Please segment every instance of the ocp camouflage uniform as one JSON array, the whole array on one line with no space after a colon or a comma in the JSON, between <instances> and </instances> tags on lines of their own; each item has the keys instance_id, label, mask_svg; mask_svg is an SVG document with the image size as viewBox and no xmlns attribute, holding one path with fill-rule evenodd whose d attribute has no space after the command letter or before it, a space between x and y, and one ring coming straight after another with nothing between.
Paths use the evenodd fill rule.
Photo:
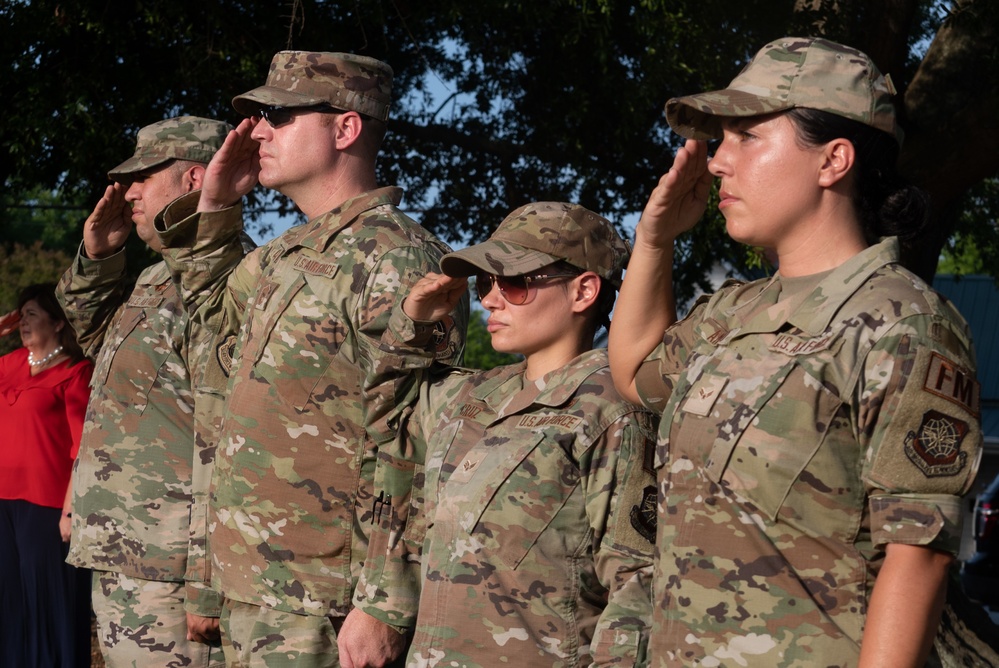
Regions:
<instances>
[{"instance_id":1,"label":"ocp camouflage uniform","mask_svg":"<svg viewBox=\"0 0 999 668\"><path fill-rule=\"evenodd\" d=\"M376 346L395 303L421 275L436 268L447 247L397 209L403 191L384 187L358 196L246 255L213 298L200 304L192 317L199 322L222 322L216 334L216 362L229 377L211 493L213 581L227 599L303 616L342 618L350 608L353 586L366 553L375 445L364 433L361 390L368 350ZM177 203L164 213L166 257L183 282L185 294L195 294L220 275L211 268L230 254L240 222L237 210L196 214ZM467 317L467 300L455 313L455 327L446 334L437 351L442 360L459 360ZM263 641L276 654L294 650L277 630Z\"/></svg>"},{"instance_id":2,"label":"ocp camouflage uniform","mask_svg":"<svg viewBox=\"0 0 999 668\"><path fill-rule=\"evenodd\" d=\"M961 496L973 481L982 444L973 352L967 326L953 307L898 264L897 241L889 239L860 253L805 290L794 293L781 278L725 287L665 333L664 341L638 376L638 389L647 405L663 411L655 460L659 487L659 528L654 600L656 604L650 653L656 666L856 666L870 595L888 543L911 544L957 553L961 531Z\"/></svg>"},{"instance_id":3,"label":"ocp camouflage uniform","mask_svg":"<svg viewBox=\"0 0 999 668\"><path fill-rule=\"evenodd\" d=\"M134 579L178 583L178 596L193 613L218 616L220 600L200 574L206 572L203 544L207 527L191 524L192 482L212 463L206 452L195 452L193 419L194 402L187 370L186 315L164 262L144 269L130 293L126 279L123 251L104 260L91 260L80 254L57 286L59 299L87 354L97 360L80 451L74 471L72 536L68 562L95 570L95 584L107 573ZM122 599L121 627L132 629L156 623L155 615L134 613Z\"/></svg>"},{"instance_id":4,"label":"ocp camouflage uniform","mask_svg":"<svg viewBox=\"0 0 999 668\"><path fill-rule=\"evenodd\" d=\"M651 467L655 422L651 414L622 400L611 383L605 350L593 350L533 383L524 379L525 363L482 372L453 369L424 375L414 407L403 412L400 424L396 407L408 401L403 397L371 395L368 427L388 440L398 427L401 440L397 447L380 449L375 516L380 528L371 542L387 549L371 551L354 602L361 610L391 625L416 628L407 663L412 666L496 666L504 664L532 666L644 665L650 619L655 490ZM368 383L381 388L393 387L388 379L420 357L429 366L432 357L420 350L431 332L413 322L397 307Z\"/></svg>"},{"instance_id":5,"label":"ocp camouflage uniform","mask_svg":"<svg viewBox=\"0 0 999 668\"><path fill-rule=\"evenodd\" d=\"M160 262L143 271L129 294L123 251L105 260L90 260L81 253L59 283L60 299L86 353L98 360L74 483L73 540L69 558L73 564L102 570L112 570L147 579L182 581L186 570L193 452L193 401L187 369L184 335L187 319L165 264Z\"/></svg>"},{"instance_id":6,"label":"ocp camouflage uniform","mask_svg":"<svg viewBox=\"0 0 999 668\"><path fill-rule=\"evenodd\" d=\"M87 355L97 360L84 429L73 481L73 525L68 562L95 569L93 599L105 659L109 666L129 664L203 666L221 662L221 647L187 640L187 613L218 618L222 598L210 588L205 547L208 529L196 499L205 497L214 449L195 441L196 403L188 370L198 361L190 355L187 340L188 319L165 262L144 269L134 286L127 285L124 251L99 260L88 258L84 246L60 282L56 293ZM109 178L124 185L175 160L207 164L224 141L232 126L213 119L182 116L159 121L139 129L134 155L108 172Z\"/></svg>"}]
</instances>

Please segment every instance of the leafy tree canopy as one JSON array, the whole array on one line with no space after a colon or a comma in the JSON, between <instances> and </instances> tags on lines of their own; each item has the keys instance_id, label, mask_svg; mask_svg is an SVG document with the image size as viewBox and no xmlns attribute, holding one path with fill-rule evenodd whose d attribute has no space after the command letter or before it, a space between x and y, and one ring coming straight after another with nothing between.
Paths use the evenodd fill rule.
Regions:
<instances>
[{"instance_id":1,"label":"leafy tree canopy","mask_svg":"<svg viewBox=\"0 0 999 668\"><path fill-rule=\"evenodd\" d=\"M724 85L763 43L785 34L821 34L865 49L896 83L908 138L899 165L904 174L931 193L934 209L929 234L907 252L909 265L928 277L956 228L965 239L995 238L995 220L978 215L994 211L999 163L999 4L989 0L562 0L549 2L498 0L354 0L350 2L241 0L142 2L131 0L1 0L0 49L8 65L0 75L0 88L11 103L0 117L0 142L8 159L0 163L5 207L41 201L43 191L80 210L35 214L64 220L63 228L75 230L106 184L106 170L131 153L138 127L181 112L239 121L229 102L233 96L263 83L272 53L285 48L352 51L383 59L394 66L396 103L379 175L383 182L401 184L408 192L405 204L427 226L448 240L472 242L484 238L509 210L530 200L575 200L616 220L640 211L656 180L669 166L678 141L667 129L661 110L668 97ZM676 280L681 299L704 287L710 266L722 259L738 272L749 271L746 252L731 242L714 214L681 241ZM982 265L994 272L999 265L994 243L982 247ZM4 208L0 242L13 239L11 208ZM250 209L266 201L256 192Z\"/></svg>"}]
</instances>

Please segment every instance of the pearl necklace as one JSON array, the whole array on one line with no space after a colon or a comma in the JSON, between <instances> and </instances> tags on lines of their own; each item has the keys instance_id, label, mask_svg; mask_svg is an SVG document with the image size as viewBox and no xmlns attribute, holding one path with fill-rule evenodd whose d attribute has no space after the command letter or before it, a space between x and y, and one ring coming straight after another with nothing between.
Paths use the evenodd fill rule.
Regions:
<instances>
[{"instance_id":1,"label":"pearl necklace","mask_svg":"<svg viewBox=\"0 0 999 668\"><path fill-rule=\"evenodd\" d=\"M37 360L34 357L33 352L29 351L28 360L29 366L34 367L42 366L50 361L60 354L63 350L63 346L59 346L42 358Z\"/></svg>"}]
</instances>

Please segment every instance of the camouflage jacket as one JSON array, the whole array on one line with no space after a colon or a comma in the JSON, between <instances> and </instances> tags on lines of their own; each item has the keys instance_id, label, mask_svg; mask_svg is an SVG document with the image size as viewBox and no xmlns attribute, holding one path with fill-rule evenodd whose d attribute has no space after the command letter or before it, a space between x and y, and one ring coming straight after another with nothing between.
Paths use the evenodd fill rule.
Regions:
<instances>
[{"instance_id":1,"label":"camouflage jacket","mask_svg":"<svg viewBox=\"0 0 999 668\"><path fill-rule=\"evenodd\" d=\"M194 478L208 478L200 472L208 464L194 446L194 401L187 369L186 316L166 265L161 262L143 270L132 290L125 280L125 260L122 252L103 260L89 260L81 252L59 282L57 295L87 354L96 360L91 395L73 482L73 526L68 561L75 565L151 580L188 582L187 609L205 615L218 614L218 602L197 574L205 572L204 527L195 532L190 520Z\"/></svg>"},{"instance_id":2,"label":"camouflage jacket","mask_svg":"<svg viewBox=\"0 0 999 668\"><path fill-rule=\"evenodd\" d=\"M392 402L372 398L368 424L378 435L393 423L402 426L398 447L380 450L374 519L381 519L354 603L369 614L396 626L416 626L409 665L495 666L500 664L557 666L644 665L651 611L652 550L655 533L655 487L651 467L656 423L652 414L622 400L611 383L605 350L593 350L535 382L525 381L523 364L481 372L434 368L411 394L419 397L395 421L384 419ZM401 356L424 338L399 308L383 341L382 355L372 366L379 374L392 375L402 366ZM409 477L416 480L411 496L405 495ZM377 373L371 385L388 387Z\"/></svg>"},{"instance_id":3,"label":"camouflage jacket","mask_svg":"<svg viewBox=\"0 0 999 668\"><path fill-rule=\"evenodd\" d=\"M659 373L640 376L639 390L647 404L663 411L656 457L660 506L654 620L650 649L653 665L828 666L856 665L868 601L888 543L910 544L957 552L961 530L960 496L973 482L982 441L970 331L954 307L897 264L897 243L892 238L855 256L803 293L786 295L780 278L724 287L667 332L654 357Z\"/></svg>"},{"instance_id":4,"label":"camouflage jacket","mask_svg":"<svg viewBox=\"0 0 999 668\"><path fill-rule=\"evenodd\" d=\"M214 328L212 361L221 378L228 377L210 495L212 582L227 598L299 614L344 616L349 609L354 581L366 555L368 523L355 515L371 507L371 482L377 445L364 435L361 388L367 349L375 345L395 303L419 277L436 268L447 247L397 209L402 190L389 187L365 193L285 234L247 255L230 274L213 268L235 254L240 214L234 210L182 217L168 207L164 217L167 260L180 280L194 321ZM460 310L446 359L459 358L467 315L467 299ZM225 279L222 288L200 303L196 295L210 292L204 286ZM206 385L215 373L206 370Z\"/></svg>"}]
</instances>

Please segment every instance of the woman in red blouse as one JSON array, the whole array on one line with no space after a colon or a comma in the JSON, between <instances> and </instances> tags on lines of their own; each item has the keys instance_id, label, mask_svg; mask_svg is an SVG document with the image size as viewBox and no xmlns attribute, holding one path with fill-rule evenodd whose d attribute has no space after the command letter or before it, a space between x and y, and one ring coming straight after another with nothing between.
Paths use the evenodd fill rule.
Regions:
<instances>
[{"instance_id":1,"label":"woman in red blouse","mask_svg":"<svg viewBox=\"0 0 999 668\"><path fill-rule=\"evenodd\" d=\"M84 358L74 334L56 300L53 285L43 284L26 287L19 297L17 310L0 318L0 336L19 330L23 347L0 358L0 620L0 665L43 668L89 665L89 573L67 565L64 561L69 533L70 475L80 442L93 364Z\"/></svg>"}]
</instances>

